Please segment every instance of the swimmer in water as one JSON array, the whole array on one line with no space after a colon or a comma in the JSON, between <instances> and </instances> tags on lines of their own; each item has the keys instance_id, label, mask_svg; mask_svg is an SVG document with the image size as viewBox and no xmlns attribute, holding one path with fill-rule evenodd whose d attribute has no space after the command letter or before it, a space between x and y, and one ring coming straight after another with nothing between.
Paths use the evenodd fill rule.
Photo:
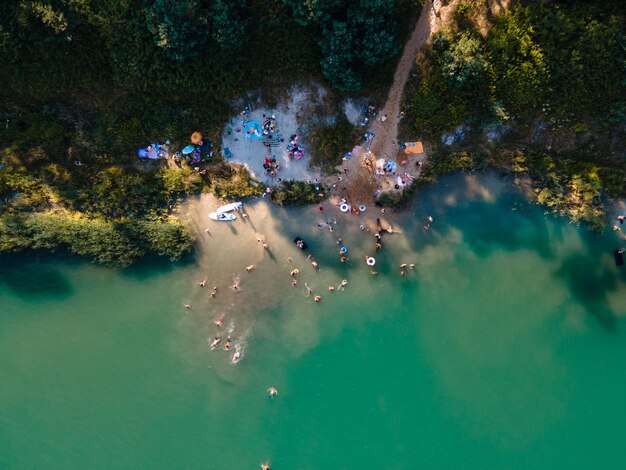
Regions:
<instances>
[{"instance_id":1,"label":"swimmer in water","mask_svg":"<svg viewBox=\"0 0 626 470\"><path fill-rule=\"evenodd\" d=\"M231 359L231 362L234 364L238 362L241 358L241 353L239 349L236 349Z\"/></svg>"},{"instance_id":2,"label":"swimmer in water","mask_svg":"<svg viewBox=\"0 0 626 470\"><path fill-rule=\"evenodd\" d=\"M312 291L310 287L308 286L306 282L305 283L306 292L305 297L311 296L310 295Z\"/></svg>"},{"instance_id":3,"label":"swimmer in water","mask_svg":"<svg viewBox=\"0 0 626 470\"><path fill-rule=\"evenodd\" d=\"M293 279L292 282L292 286L296 286L298 282L296 279Z\"/></svg>"},{"instance_id":4,"label":"swimmer in water","mask_svg":"<svg viewBox=\"0 0 626 470\"><path fill-rule=\"evenodd\" d=\"M268 393L271 398L272 398L278 394L278 392L276 388L274 387L269 387L267 390Z\"/></svg>"},{"instance_id":5,"label":"swimmer in water","mask_svg":"<svg viewBox=\"0 0 626 470\"><path fill-rule=\"evenodd\" d=\"M290 263L293 262L293 258L291 257L287 257L287 261Z\"/></svg>"},{"instance_id":6,"label":"swimmer in water","mask_svg":"<svg viewBox=\"0 0 626 470\"><path fill-rule=\"evenodd\" d=\"M233 284L230 286L233 291L237 292L241 290L240 285L240 277L237 275L233 275Z\"/></svg>"},{"instance_id":7,"label":"swimmer in water","mask_svg":"<svg viewBox=\"0 0 626 470\"><path fill-rule=\"evenodd\" d=\"M297 269L292 270L290 273L291 276L294 277L298 275L299 273L299 269L295 268Z\"/></svg>"},{"instance_id":8,"label":"swimmer in water","mask_svg":"<svg viewBox=\"0 0 626 470\"><path fill-rule=\"evenodd\" d=\"M429 230L430 229L430 225L429 224L425 224L424 227L425 230Z\"/></svg>"},{"instance_id":9,"label":"swimmer in water","mask_svg":"<svg viewBox=\"0 0 626 470\"><path fill-rule=\"evenodd\" d=\"M331 293L332 292L335 290L334 286L329 286L328 289Z\"/></svg>"},{"instance_id":10,"label":"swimmer in water","mask_svg":"<svg viewBox=\"0 0 626 470\"><path fill-rule=\"evenodd\" d=\"M228 336L225 343L223 348L225 351L229 351L231 348L231 340L230 336Z\"/></svg>"},{"instance_id":11,"label":"swimmer in water","mask_svg":"<svg viewBox=\"0 0 626 470\"><path fill-rule=\"evenodd\" d=\"M346 279L343 279L341 282L341 287L343 287L347 286L348 282Z\"/></svg>"},{"instance_id":12,"label":"swimmer in water","mask_svg":"<svg viewBox=\"0 0 626 470\"><path fill-rule=\"evenodd\" d=\"M216 336L211 343L211 346L210 346L212 350L216 348L217 346L221 341L221 339L220 338Z\"/></svg>"},{"instance_id":13,"label":"swimmer in water","mask_svg":"<svg viewBox=\"0 0 626 470\"><path fill-rule=\"evenodd\" d=\"M376 276L378 275L378 272L376 271L371 271L371 275Z\"/></svg>"},{"instance_id":14,"label":"swimmer in water","mask_svg":"<svg viewBox=\"0 0 626 470\"><path fill-rule=\"evenodd\" d=\"M414 270L416 265L412 263L410 265L409 263L409 268L412 270Z\"/></svg>"},{"instance_id":15,"label":"swimmer in water","mask_svg":"<svg viewBox=\"0 0 626 470\"><path fill-rule=\"evenodd\" d=\"M208 275L207 277L206 275L202 281L197 283L197 285L201 287L205 287L206 283L208 279Z\"/></svg>"},{"instance_id":16,"label":"swimmer in water","mask_svg":"<svg viewBox=\"0 0 626 470\"><path fill-rule=\"evenodd\" d=\"M249 272L255 269L257 267L253 264L250 265L246 267L246 271Z\"/></svg>"},{"instance_id":17,"label":"swimmer in water","mask_svg":"<svg viewBox=\"0 0 626 470\"><path fill-rule=\"evenodd\" d=\"M376 250L374 251L378 252L382 247L382 244L378 241L376 243Z\"/></svg>"},{"instance_id":18,"label":"swimmer in water","mask_svg":"<svg viewBox=\"0 0 626 470\"><path fill-rule=\"evenodd\" d=\"M432 223L433 221L433 217L429 215L430 216L427 216L426 220L428 223Z\"/></svg>"},{"instance_id":19,"label":"swimmer in water","mask_svg":"<svg viewBox=\"0 0 626 470\"><path fill-rule=\"evenodd\" d=\"M311 266L312 264L313 268L317 268L318 267L318 263L316 261L312 261Z\"/></svg>"},{"instance_id":20,"label":"swimmer in water","mask_svg":"<svg viewBox=\"0 0 626 470\"><path fill-rule=\"evenodd\" d=\"M405 277L406 275L407 277L407 272L403 270L400 271L401 276Z\"/></svg>"},{"instance_id":21,"label":"swimmer in water","mask_svg":"<svg viewBox=\"0 0 626 470\"><path fill-rule=\"evenodd\" d=\"M186 309L190 309L191 307L191 305L189 304L184 304L184 308Z\"/></svg>"},{"instance_id":22,"label":"swimmer in water","mask_svg":"<svg viewBox=\"0 0 626 470\"><path fill-rule=\"evenodd\" d=\"M320 295L315 295L314 297L314 301L316 302L320 302L322 300L322 296Z\"/></svg>"},{"instance_id":23,"label":"swimmer in water","mask_svg":"<svg viewBox=\"0 0 626 470\"><path fill-rule=\"evenodd\" d=\"M260 470L271 470L269 464L265 463L261 464L260 468L262 469Z\"/></svg>"},{"instance_id":24,"label":"swimmer in water","mask_svg":"<svg viewBox=\"0 0 626 470\"><path fill-rule=\"evenodd\" d=\"M218 319L216 320L215 321L216 326L219 328L221 328L223 325L223 321L225 317L225 314L222 313Z\"/></svg>"},{"instance_id":25,"label":"swimmer in water","mask_svg":"<svg viewBox=\"0 0 626 470\"><path fill-rule=\"evenodd\" d=\"M400 265L400 268L403 269L407 267L407 265L408 264L404 263Z\"/></svg>"}]
</instances>

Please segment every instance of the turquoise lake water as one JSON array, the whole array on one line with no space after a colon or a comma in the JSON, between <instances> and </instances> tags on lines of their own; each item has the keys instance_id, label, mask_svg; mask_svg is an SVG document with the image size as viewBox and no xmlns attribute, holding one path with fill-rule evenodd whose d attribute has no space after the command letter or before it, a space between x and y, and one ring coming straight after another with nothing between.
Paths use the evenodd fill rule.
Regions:
<instances>
[{"instance_id":1,"label":"turquoise lake water","mask_svg":"<svg viewBox=\"0 0 626 470\"><path fill-rule=\"evenodd\" d=\"M148 263L122 272L67 258L26 255L0 258L0 469L212 468L254 469L267 460L273 469L564 468L624 468L626 430L626 268L615 268L612 251L621 245L615 234L597 235L545 214L541 208L527 204L513 188L492 175L482 178L452 176L420 194L413 207L403 214L382 214L370 207L361 217L343 215L333 207L284 210L258 202L248 206L249 220L226 224L199 225L200 249L186 264ZM378 276L371 276L363 258L374 253L373 233L359 230L360 223L371 229L380 214L398 233L383 236L384 248L376 255ZM209 349L213 336L226 334L213 324L221 313L234 342L243 349L243 361L232 366L229 352ZM349 248L351 262L345 266L338 261L336 237ZM302 235L311 248L303 255L292 243L293 236ZM324 298L318 305L304 295L304 282ZM337 218L334 233L317 228L318 221ZM206 214L210 200L191 207L191 216ZM401 278L400 263L417 263L416 270ZM327 292L329 284L337 287L342 279L349 281L344 291ZM292 288L290 270L300 268L299 285ZM304 255L313 252L321 268L315 271ZM241 292L228 289L235 275L240 277ZM421 228L428 214L435 219L430 231ZM255 240L258 233L268 241L269 253ZM280 395L270 400L265 389L275 386ZM214 284L219 288L214 300L207 296ZM195 284L208 274L204 290ZM257 268L248 274L244 268L253 262Z\"/></svg>"}]
</instances>

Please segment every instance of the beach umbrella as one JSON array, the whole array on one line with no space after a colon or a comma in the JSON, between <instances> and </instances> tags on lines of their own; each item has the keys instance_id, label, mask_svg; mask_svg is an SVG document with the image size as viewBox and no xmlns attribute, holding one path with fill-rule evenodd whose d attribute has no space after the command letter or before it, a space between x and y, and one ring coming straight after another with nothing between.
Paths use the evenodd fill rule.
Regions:
<instances>
[{"instance_id":1,"label":"beach umbrella","mask_svg":"<svg viewBox=\"0 0 626 470\"><path fill-rule=\"evenodd\" d=\"M195 147L191 145L187 145L189 146L184 147L182 151L183 154L186 155L190 154L191 153L195 150Z\"/></svg>"},{"instance_id":2,"label":"beach umbrella","mask_svg":"<svg viewBox=\"0 0 626 470\"><path fill-rule=\"evenodd\" d=\"M191 136L191 140L192 144L196 145L200 143L202 141L203 137L203 136L200 132L196 131Z\"/></svg>"}]
</instances>

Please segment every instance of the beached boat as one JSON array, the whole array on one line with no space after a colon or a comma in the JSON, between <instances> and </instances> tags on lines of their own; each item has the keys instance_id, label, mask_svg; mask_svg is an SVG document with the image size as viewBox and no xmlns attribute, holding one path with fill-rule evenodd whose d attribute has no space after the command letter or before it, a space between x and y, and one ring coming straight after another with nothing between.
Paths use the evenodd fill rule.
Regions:
<instances>
[{"instance_id":1,"label":"beached boat","mask_svg":"<svg viewBox=\"0 0 626 470\"><path fill-rule=\"evenodd\" d=\"M218 214L223 213L229 212L235 210L240 210L243 208L243 204L240 202L236 202L228 204L219 207L216 211Z\"/></svg>"},{"instance_id":2,"label":"beached boat","mask_svg":"<svg viewBox=\"0 0 626 470\"><path fill-rule=\"evenodd\" d=\"M234 221L236 218L236 216L232 214L228 213L222 213L214 212L209 214L209 218L216 221Z\"/></svg>"}]
</instances>

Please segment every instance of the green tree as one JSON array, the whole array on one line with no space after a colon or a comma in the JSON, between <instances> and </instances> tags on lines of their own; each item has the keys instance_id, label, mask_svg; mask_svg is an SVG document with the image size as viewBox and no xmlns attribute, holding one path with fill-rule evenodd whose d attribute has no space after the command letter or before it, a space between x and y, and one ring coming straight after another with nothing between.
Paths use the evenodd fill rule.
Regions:
<instances>
[{"instance_id":1,"label":"green tree","mask_svg":"<svg viewBox=\"0 0 626 470\"><path fill-rule=\"evenodd\" d=\"M479 39L467 32L461 34L441 56L441 71L443 75L454 89L460 89L483 74L486 68L485 60L481 51L481 43Z\"/></svg>"},{"instance_id":2,"label":"green tree","mask_svg":"<svg viewBox=\"0 0 626 470\"><path fill-rule=\"evenodd\" d=\"M330 22L332 18L337 18L337 13L344 2L341 0L283 0L283 3L292 9L293 16L296 22L303 26L313 25L318 26L322 26L326 23Z\"/></svg>"},{"instance_id":3,"label":"green tree","mask_svg":"<svg viewBox=\"0 0 626 470\"><path fill-rule=\"evenodd\" d=\"M237 49L243 44L245 36L245 25L244 21L239 13L245 6L244 0L215 0L211 8L210 13L212 25L211 32L211 36L216 43L224 49Z\"/></svg>"},{"instance_id":4,"label":"green tree","mask_svg":"<svg viewBox=\"0 0 626 470\"><path fill-rule=\"evenodd\" d=\"M532 35L533 29L528 16L528 9L519 7L515 12L502 15L497 18L487 40L491 65L492 79L495 86L497 96L503 99L505 106L520 114L528 114L536 110L544 98L544 88L548 78L548 73L542 49L534 40Z\"/></svg>"},{"instance_id":5,"label":"green tree","mask_svg":"<svg viewBox=\"0 0 626 470\"><path fill-rule=\"evenodd\" d=\"M351 8L348 14L351 29L355 37L355 53L366 65L371 66L384 63L395 55L399 49L395 32L396 24L390 19L393 11L395 0L362 0Z\"/></svg>"},{"instance_id":6,"label":"green tree","mask_svg":"<svg viewBox=\"0 0 626 470\"><path fill-rule=\"evenodd\" d=\"M337 88L341 90L358 90L362 84L361 80L356 74L352 67L352 63L354 56L352 52L353 48L353 35L345 22L333 22L332 29L324 31L321 42L323 58L321 62L322 71L325 77Z\"/></svg>"},{"instance_id":7,"label":"green tree","mask_svg":"<svg viewBox=\"0 0 626 470\"><path fill-rule=\"evenodd\" d=\"M200 3L196 0L154 0L145 10L146 21L149 30L152 34L155 44L164 51L167 57L180 62L199 55L201 46L206 42L207 36L206 32L209 24L206 13L201 8Z\"/></svg>"}]
</instances>

